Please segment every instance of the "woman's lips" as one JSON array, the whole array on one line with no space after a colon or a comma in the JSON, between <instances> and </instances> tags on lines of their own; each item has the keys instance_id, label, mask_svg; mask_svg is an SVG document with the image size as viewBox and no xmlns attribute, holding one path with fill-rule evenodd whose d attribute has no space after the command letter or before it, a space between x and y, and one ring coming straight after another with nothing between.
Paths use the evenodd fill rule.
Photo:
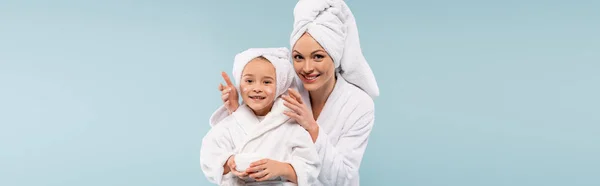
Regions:
<instances>
[{"instance_id":1,"label":"woman's lips","mask_svg":"<svg viewBox=\"0 0 600 186\"><path fill-rule=\"evenodd\" d=\"M307 83L312 83L316 81L320 76L320 74L316 74L312 75L302 75L303 79L302 77L302 80Z\"/></svg>"}]
</instances>

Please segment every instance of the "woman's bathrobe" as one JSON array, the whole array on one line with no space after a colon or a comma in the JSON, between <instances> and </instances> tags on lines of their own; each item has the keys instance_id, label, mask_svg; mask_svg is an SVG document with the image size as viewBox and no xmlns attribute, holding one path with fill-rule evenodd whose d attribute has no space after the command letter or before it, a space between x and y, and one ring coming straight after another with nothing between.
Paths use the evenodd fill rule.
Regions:
<instances>
[{"instance_id":1,"label":"woman's bathrobe","mask_svg":"<svg viewBox=\"0 0 600 186\"><path fill-rule=\"evenodd\" d=\"M270 113L266 115L262 121L259 121L250 108L245 105L241 105L233 114L228 116L215 125L206 135L202 141L200 161L202 170L210 182L221 185L296 185L281 178L277 178L264 182L256 182L250 178L243 180L230 173L223 175L223 167L230 156L240 153L256 153L270 159L291 164L297 175L298 185L314 185L319 174L321 161L310 136L306 130L299 125L293 120L283 114L283 111L288 109L283 105L284 100L277 98Z\"/></svg>"}]
</instances>

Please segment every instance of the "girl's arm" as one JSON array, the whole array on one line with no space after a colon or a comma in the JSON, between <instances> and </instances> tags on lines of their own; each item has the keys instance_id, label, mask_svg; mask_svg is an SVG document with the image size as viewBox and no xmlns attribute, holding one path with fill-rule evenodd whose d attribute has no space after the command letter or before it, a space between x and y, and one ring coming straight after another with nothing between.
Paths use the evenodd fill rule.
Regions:
<instances>
[{"instance_id":1,"label":"girl's arm","mask_svg":"<svg viewBox=\"0 0 600 186\"><path fill-rule=\"evenodd\" d=\"M250 177L255 179L258 181L265 181L280 176L290 181L299 185L314 185L319 174L320 168L320 159L315 148L314 144L310 138L310 135L300 125L294 125L295 128L291 135L286 135L289 140L285 148L292 149L290 162L281 162L269 159L263 159L252 163L247 171Z\"/></svg>"},{"instance_id":2,"label":"girl's arm","mask_svg":"<svg viewBox=\"0 0 600 186\"><path fill-rule=\"evenodd\" d=\"M200 160L201 168L204 174L209 181L215 184L221 185L224 175L230 172L230 171L227 165L227 161L232 154L233 145L229 137L229 134L225 127L221 126L218 126L211 129L205 136L202 140L202 144L200 152Z\"/></svg>"}]
</instances>

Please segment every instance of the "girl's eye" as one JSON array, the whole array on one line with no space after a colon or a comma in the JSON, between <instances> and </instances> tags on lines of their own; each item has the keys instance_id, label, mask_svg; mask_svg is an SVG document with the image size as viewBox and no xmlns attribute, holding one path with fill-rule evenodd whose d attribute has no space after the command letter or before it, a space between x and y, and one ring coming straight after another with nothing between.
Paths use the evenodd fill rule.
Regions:
<instances>
[{"instance_id":1,"label":"girl's eye","mask_svg":"<svg viewBox=\"0 0 600 186\"><path fill-rule=\"evenodd\" d=\"M263 83L267 84L271 84L273 82L269 81L266 81Z\"/></svg>"},{"instance_id":2,"label":"girl's eye","mask_svg":"<svg viewBox=\"0 0 600 186\"><path fill-rule=\"evenodd\" d=\"M254 81L250 79L247 79L246 82L248 83L252 83Z\"/></svg>"}]
</instances>

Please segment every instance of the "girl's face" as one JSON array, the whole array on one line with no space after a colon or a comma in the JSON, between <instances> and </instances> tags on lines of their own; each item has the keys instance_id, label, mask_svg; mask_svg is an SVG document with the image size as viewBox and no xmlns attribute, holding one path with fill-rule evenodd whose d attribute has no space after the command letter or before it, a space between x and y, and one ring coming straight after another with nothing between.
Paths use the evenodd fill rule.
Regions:
<instances>
[{"instance_id":1,"label":"girl's face","mask_svg":"<svg viewBox=\"0 0 600 186\"><path fill-rule=\"evenodd\" d=\"M254 59L247 64L246 65L242 73L240 86L243 102L251 108L257 116L265 116L271 109L275 98L276 86L276 74L274 66L267 60L259 57Z\"/></svg>"},{"instance_id":2,"label":"girl's face","mask_svg":"<svg viewBox=\"0 0 600 186\"><path fill-rule=\"evenodd\" d=\"M313 91L321 89L324 85L332 83L335 79L335 69L333 60L321 45L309 34L305 33L294 45L292 54L293 60L293 64L295 71L302 81L305 89L309 91Z\"/></svg>"}]
</instances>

